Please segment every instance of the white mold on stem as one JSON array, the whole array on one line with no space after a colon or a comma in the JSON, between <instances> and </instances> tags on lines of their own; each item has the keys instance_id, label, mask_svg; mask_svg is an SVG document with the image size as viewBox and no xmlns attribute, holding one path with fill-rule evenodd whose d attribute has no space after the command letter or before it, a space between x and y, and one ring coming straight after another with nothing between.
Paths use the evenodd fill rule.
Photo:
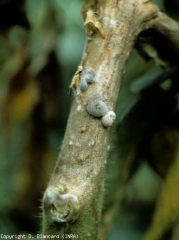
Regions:
<instances>
[{"instance_id":1,"label":"white mold on stem","mask_svg":"<svg viewBox=\"0 0 179 240\"><path fill-rule=\"evenodd\" d=\"M109 111L106 115L102 117L101 121L104 127L108 127L112 126L113 123L116 117L116 115L113 111Z\"/></svg>"},{"instance_id":2,"label":"white mold on stem","mask_svg":"<svg viewBox=\"0 0 179 240\"><path fill-rule=\"evenodd\" d=\"M50 222L59 222L63 223L64 222L72 221L72 222L76 220L78 216L79 204L79 202L77 196L74 195L69 193L63 194L60 193L56 188L52 187L48 187L44 195L43 202L44 212L47 218Z\"/></svg>"}]
</instances>

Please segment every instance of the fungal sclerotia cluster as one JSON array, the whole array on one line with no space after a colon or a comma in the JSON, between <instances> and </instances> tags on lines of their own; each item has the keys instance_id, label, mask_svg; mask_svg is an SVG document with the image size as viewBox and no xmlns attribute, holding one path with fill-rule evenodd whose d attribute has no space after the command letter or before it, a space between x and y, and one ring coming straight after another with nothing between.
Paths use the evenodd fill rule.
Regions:
<instances>
[{"instance_id":1,"label":"fungal sclerotia cluster","mask_svg":"<svg viewBox=\"0 0 179 240\"><path fill-rule=\"evenodd\" d=\"M88 87L88 84L96 82L95 81L95 75L96 75L93 69L89 67L84 67L81 73L80 74L80 78L79 87L81 91L85 91Z\"/></svg>"},{"instance_id":2,"label":"fungal sclerotia cluster","mask_svg":"<svg viewBox=\"0 0 179 240\"><path fill-rule=\"evenodd\" d=\"M97 92L96 92L89 96L87 103L87 109L88 113L94 117L101 117L101 121L104 127L110 127L113 123L116 117L116 115L113 111L109 111L104 101L101 93ZM74 90L77 94L86 91L88 87L88 85L95 82L96 75L93 69L89 67L85 67L79 66L73 78L71 83L70 88Z\"/></svg>"},{"instance_id":3,"label":"fungal sclerotia cluster","mask_svg":"<svg viewBox=\"0 0 179 240\"><path fill-rule=\"evenodd\" d=\"M89 67L84 67L80 65L77 70L72 79L72 81L69 88L70 88L70 92L75 95L80 93L86 91L88 87L88 84L94 83L95 81L95 75L96 75L93 69Z\"/></svg>"},{"instance_id":4,"label":"fungal sclerotia cluster","mask_svg":"<svg viewBox=\"0 0 179 240\"><path fill-rule=\"evenodd\" d=\"M102 123L104 127L110 127L113 123L116 117L116 115L113 111L109 111L108 108L103 100L103 98L101 94L97 92L95 93L93 93L88 99L87 106L87 110L89 114L95 117L102 117L101 120Z\"/></svg>"}]
</instances>

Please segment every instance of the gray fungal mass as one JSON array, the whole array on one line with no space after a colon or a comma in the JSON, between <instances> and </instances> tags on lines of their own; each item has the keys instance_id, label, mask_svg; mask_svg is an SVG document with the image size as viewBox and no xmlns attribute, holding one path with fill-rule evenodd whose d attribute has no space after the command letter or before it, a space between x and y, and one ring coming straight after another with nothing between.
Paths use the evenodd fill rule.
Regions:
<instances>
[{"instance_id":1,"label":"gray fungal mass","mask_svg":"<svg viewBox=\"0 0 179 240\"><path fill-rule=\"evenodd\" d=\"M85 67L81 73L80 76L80 81L86 81L86 83L91 83L95 82L95 75L96 75L93 69L89 68L90 67Z\"/></svg>"},{"instance_id":2,"label":"gray fungal mass","mask_svg":"<svg viewBox=\"0 0 179 240\"><path fill-rule=\"evenodd\" d=\"M107 106L106 105L103 101L102 96L100 93L95 93L91 95L88 100L87 106L87 110L89 114L95 117L101 117L107 114L108 110Z\"/></svg>"},{"instance_id":3,"label":"gray fungal mass","mask_svg":"<svg viewBox=\"0 0 179 240\"><path fill-rule=\"evenodd\" d=\"M87 82L83 79L80 79L79 87L81 91L85 91L88 87L88 86Z\"/></svg>"}]
</instances>

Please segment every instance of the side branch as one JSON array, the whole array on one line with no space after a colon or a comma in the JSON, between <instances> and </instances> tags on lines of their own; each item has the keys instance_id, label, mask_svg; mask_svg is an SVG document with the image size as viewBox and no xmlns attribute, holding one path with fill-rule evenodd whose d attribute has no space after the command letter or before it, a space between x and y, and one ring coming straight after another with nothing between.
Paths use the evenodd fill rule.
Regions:
<instances>
[{"instance_id":1,"label":"side branch","mask_svg":"<svg viewBox=\"0 0 179 240\"><path fill-rule=\"evenodd\" d=\"M161 12L159 12L158 17L149 24L149 27L155 29L163 35L173 46L179 58L179 23L169 17L165 14Z\"/></svg>"},{"instance_id":2,"label":"side branch","mask_svg":"<svg viewBox=\"0 0 179 240\"><path fill-rule=\"evenodd\" d=\"M151 45L153 46L153 51L157 52L158 58L159 59L155 59L162 64L161 65L165 67L178 65L179 59L179 23L169 17L165 14L161 12L158 12L157 17L150 21L145 25L144 31L140 36L138 44L137 42L137 47L140 51L142 49L145 53L151 57L150 55L155 55L147 51L148 47L145 47ZM151 51L151 46L150 49Z\"/></svg>"}]
</instances>

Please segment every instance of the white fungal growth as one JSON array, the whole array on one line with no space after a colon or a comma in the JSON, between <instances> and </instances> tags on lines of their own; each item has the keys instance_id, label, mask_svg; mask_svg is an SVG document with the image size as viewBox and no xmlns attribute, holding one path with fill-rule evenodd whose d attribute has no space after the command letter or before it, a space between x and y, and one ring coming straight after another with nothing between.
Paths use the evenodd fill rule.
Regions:
<instances>
[{"instance_id":1,"label":"white fungal growth","mask_svg":"<svg viewBox=\"0 0 179 240\"><path fill-rule=\"evenodd\" d=\"M108 25L110 18L107 16L103 18L104 25Z\"/></svg>"},{"instance_id":2,"label":"white fungal growth","mask_svg":"<svg viewBox=\"0 0 179 240\"><path fill-rule=\"evenodd\" d=\"M116 29L114 28L118 27L119 23L119 21L115 19L111 19L110 17L106 16L106 18L105 16L103 20L105 25L109 25L112 29Z\"/></svg>"},{"instance_id":3,"label":"white fungal growth","mask_svg":"<svg viewBox=\"0 0 179 240\"><path fill-rule=\"evenodd\" d=\"M102 74L105 67L105 64L101 64L97 72L95 78L96 83L98 80L99 79L101 78L101 74Z\"/></svg>"},{"instance_id":4,"label":"white fungal growth","mask_svg":"<svg viewBox=\"0 0 179 240\"><path fill-rule=\"evenodd\" d=\"M115 29L116 28L118 27L119 23L119 21L114 19L112 19L111 18L110 23L111 28Z\"/></svg>"},{"instance_id":5,"label":"white fungal growth","mask_svg":"<svg viewBox=\"0 0 179 240\"><path fill-rule=\"evenodd\" d=\"M73 146L74 144L72 140L69 141L69 146Z\"/></svg>"},{"instance_id":6,"label":"white fungal growth","mask_svg":"<svg viewBox=\"0 0 179 240\"><path fill-rule=\"evenodd\" d=\"M93 93L89 98L87 104L87 110L89 114L95 117L101 117L107 114L108 110L107 106L106 105L103 101L102 95L99 93Z\"/></svg>"},{"instance_id":7,"label":"white fungal growth","mask_svg":"<svg viewBox=\"0 0 179 240\"><path fill-rule=\"evenodd\" d=\"M102 117L101 121L104 127L110 127L113 123L116 117L116 115L113 111L109 111L106 115Z\"/></svg>"},{"instance_id":8,"label":"white fungal growth","mask_svg":"<svg viewBox=\"0 0 179 240\"><path fill-rule=\"evenodd\" d=\"M93 147L95 145L95 141L93 140L91 140L88 144L89 147Z\"/></svg>"},{"instance_id":9,"label":"white fungal growth","mask_svg":"<svg viewBox=\"0 0 179 240\"><path fill-rule=\"evenodd\" d=\"M74 195L69 193L63 194L60 193L57 189L53 187L48 187L44 195L43 201L44 207L44 212L47 218L50 222L63 222L74 221L78 218L79 202L77 196Z\"/></svg>"},{"instance_id":10,"label":"white fungal growth","mask_svg":"<svg viewBox=\"0 0 179 240\"><path fill-rule=\"evenodd\" d=\"M77 108L77 112L80 112L82 109L81 105L78 105Z\"/></svg>"}]
</instances>

